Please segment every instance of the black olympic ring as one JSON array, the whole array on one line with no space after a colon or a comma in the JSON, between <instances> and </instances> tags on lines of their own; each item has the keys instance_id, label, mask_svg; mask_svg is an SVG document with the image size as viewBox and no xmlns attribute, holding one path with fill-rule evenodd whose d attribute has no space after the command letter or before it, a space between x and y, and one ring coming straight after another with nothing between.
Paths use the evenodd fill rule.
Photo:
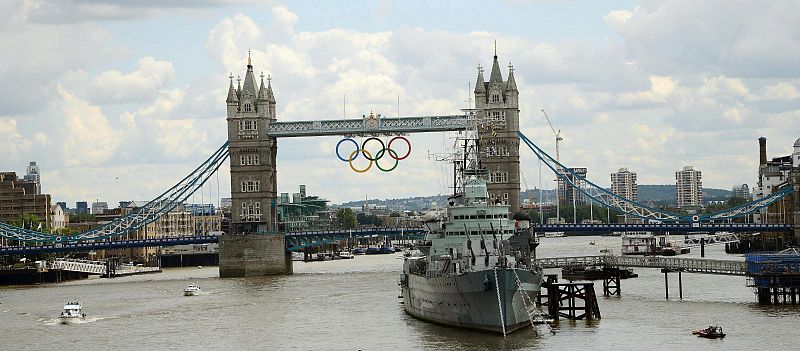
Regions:
<instances>
[{"instance_id":1,"label":"black olympic ring","mask_svg":"<svg viewBox=\"0 0 800 351\"><path fill-rule=\"evenodd\" d=\"M365 147L368 142L372 140L375 140L379 142L381 146L381 150L387 149L386 148L386 147L382 140L376 137L371 137L367 139L361 144L361 152L368 160L372 161L376 161L381 158L383 156L382 152L380 157L376 153L376 157L375 158L371 158L366 151L366 147Z\"/></svg>"}]
</instances>

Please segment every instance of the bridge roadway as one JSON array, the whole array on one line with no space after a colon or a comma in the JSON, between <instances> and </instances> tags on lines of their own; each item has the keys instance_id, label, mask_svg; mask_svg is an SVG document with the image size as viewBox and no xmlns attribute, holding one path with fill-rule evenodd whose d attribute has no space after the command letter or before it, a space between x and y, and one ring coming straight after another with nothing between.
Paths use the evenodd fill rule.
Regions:
<instances>
[{"instance_id":1,"label":"bridge roadway","mask_svg":"<svg viewBox=\"0 0 800 351\"><path fill-rule=\"evenodd\" d=\"M188 236L160 238L118 240L89 241L72 243L59 243L47 245L19 246L0 247L0 255L16 255L83 251L126 248L170 246L196 244L218 243L218 235L206 235L204 236ZM296 251L308 247L321 245L351 238L359 239L384 236L403 239L419 238L424 232L423 227L392 227L388 228L366 228L351 230L310 231L285 233L287 251Z\"/></svg>"},{"instance_id":2,"label":"bridge roadway","mask_svg":"<svg viewBox=\"0 0 800 351\"><path fill-rule=\"evenodd\" d=\"M637 231L649 231L679 233L704 232L789 232L794 229L792 224L780 224L728 223L659 223L655 224L533 224L533 229L537 232L614 232Z\"/></svg>"},{"instance_id":3,"label":"bridge roadway","mask_svg":"<svg viewBox=\"0 0 800 351\"><path fill-rule=\"evenodd\" d=\"M679 270L685 272L724 275L746 275L747 269L745 261L725 260L719 260L695 258L662 257L656 256L625 256L602 255L598 256L586 256L541 258L535 261L544 268L563 268L569 266L598 266L621 267L633 267L656 268Z\"/></svg>"}]
</instances>

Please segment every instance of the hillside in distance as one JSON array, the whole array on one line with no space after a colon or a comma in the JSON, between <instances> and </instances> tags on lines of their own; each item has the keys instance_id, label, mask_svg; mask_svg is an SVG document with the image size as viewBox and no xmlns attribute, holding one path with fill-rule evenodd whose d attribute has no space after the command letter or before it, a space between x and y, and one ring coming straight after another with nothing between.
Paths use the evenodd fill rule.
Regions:
<instances>
[{"instance_id":1,"label":"hillside in distance","mask_svg":"<svg viewBox=\"0 0 800 351\"><path fill-rule=\"evenodd\" d=\"M439 207L443 207L447 200L447 195L436 195L432 196L427 196L392 199L370 199L366 201L371 205L387 206L390 210L397 211L407 210L416 211L428 209L433 202L437 203ZM651 202L667 205L676 203L675 185L638 185L638 202ZM705 201L716 200L727 200L732 194L731 190L707 188L703 190ZM537 199L539 196L539 189L530 189L521 192L521 200L528 199ZM364 205L365 200L356 200L342 203L333 207L360 207ZM547 201L554 201L555 197L555 191L551 189L542 190L542 197Z\"/></svg>"}]
</instances>

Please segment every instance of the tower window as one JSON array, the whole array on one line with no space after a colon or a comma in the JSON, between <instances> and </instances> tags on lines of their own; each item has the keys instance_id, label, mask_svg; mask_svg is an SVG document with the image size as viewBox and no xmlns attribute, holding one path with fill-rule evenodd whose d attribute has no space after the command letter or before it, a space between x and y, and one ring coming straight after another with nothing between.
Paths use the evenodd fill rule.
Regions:
<instances>
[{"instance_id":1,"label":"tower window","mask_svg":"<svg viewBox=\"0 0 800 351\"><path fill-rule=\"evenodd\" d=\"M245 103L244 106L244 112L252 112L252 104L250 103Z\"/></svg>"},{"instance_id":2,"label":"tower window","mask_svg":"<svg viewBox=\"0 0 800 351\"><path fill-rule=\"evenodd\" d=\"M491 101L492 103L496 103L500 101L500 97L499 94L492 94L491 97Z\"/></svg>"}]
</instances>

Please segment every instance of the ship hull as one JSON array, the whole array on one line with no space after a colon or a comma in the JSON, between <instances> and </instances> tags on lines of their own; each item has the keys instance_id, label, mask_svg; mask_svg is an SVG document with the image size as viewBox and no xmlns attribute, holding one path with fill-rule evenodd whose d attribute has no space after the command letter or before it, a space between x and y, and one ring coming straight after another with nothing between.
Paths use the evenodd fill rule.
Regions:
<instances>
[{"instance_id":1,"label":"ship hull","mask_svg":"<svg viewBox=\"0 0 800 351\"><path fill-rule=\"evenodd\" d=\"M542 273L521 269L499 268L495 271L491 269L438 277L429 277L413 274L407 276L407 281L401 284L405 311L416 318L440 324L495 333L503 333L505 324L505 333L510 333L531 325L522 294L523 290L530 298L535 298L539 292L542 280ZM517 275L522 283L521 288L516 280ZM526 301L529 308L533 307L530 301Z\"/></svg>"}]
</instances>

